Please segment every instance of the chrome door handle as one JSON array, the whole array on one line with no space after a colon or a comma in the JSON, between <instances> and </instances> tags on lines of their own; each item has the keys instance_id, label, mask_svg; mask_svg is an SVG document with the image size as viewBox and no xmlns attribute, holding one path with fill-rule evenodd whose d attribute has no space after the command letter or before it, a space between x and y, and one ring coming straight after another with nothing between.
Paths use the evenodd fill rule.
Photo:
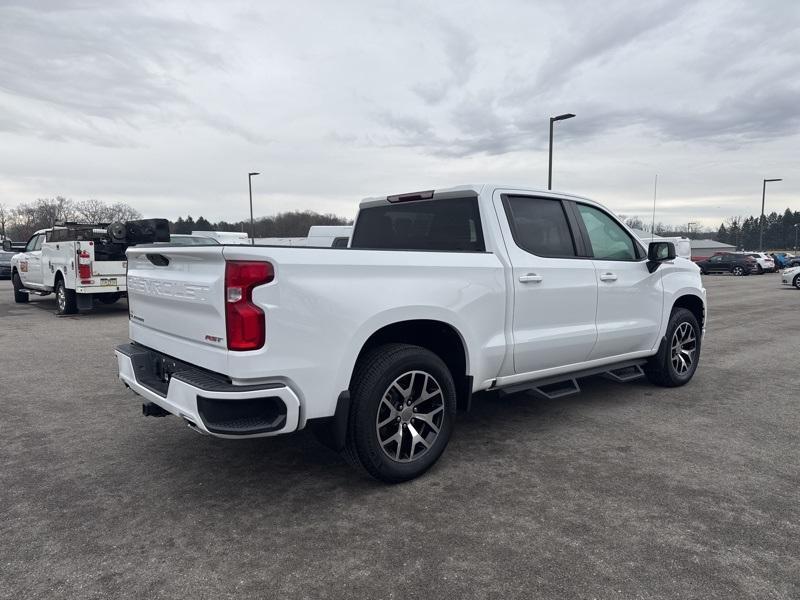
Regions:
<instances>
[{"instance_id":1,"label":"chrome door handle","mask_svg":"<svg viewBox=\"0 0 800 600\"><path fill-rule=\"evenodd\" d=\"M617 275L613 273L608 272L600 275L600 280L603 281L616 281L617 279Z\"/></svg>"},{"instance_id":2,"label":"chrome door handle","mask_svg":"<svg viewBox=\"0 0 800 600\"><path fill-rule=\"evenodd\" d=\"M519 281L524 283L535 282L537 283L542 281L543 277L533 273L528 274L520 276Z\"/></svg>"}]
</instances>

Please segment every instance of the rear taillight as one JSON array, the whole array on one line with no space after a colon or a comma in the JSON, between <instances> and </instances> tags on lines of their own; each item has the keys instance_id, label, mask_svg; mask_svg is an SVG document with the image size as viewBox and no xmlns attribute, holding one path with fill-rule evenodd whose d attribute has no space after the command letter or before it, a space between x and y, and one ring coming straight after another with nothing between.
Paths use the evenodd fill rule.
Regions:
<instances>
[{"instance_id":1,"label":"rear taillight","mask_svg":"<svg viewBox=\"0 0 800 600\"><path fill-rule=\"evenodd\" d=\"M85 280L91 278L92 274L91 256L87 250L82 250L78 252L78 274L80 279Z\"/></svg>"},{"instance_id":2,"label":"rear taillight","mask_svg":"<svg viewBox=\"0 0 800 600\"><path fill-rule=\"evenodd\" d=\"M227 345L230 350L242 351L259 349L264 345L266 337L264 312L252 302L252 290L257 286L271 282L274 278L273 264L267 262L245 261L227 261L226 266L225 277Z\"/></svg>"}]
</instances>

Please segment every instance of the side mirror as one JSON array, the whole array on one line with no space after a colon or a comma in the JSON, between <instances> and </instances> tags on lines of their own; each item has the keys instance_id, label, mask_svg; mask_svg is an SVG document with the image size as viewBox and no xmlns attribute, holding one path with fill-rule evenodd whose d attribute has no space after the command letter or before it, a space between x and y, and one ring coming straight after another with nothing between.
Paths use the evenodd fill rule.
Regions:
<instances>
[{"instance_id":1,"label":"side mirror","mask_svg":"<svg viewBox=\"0 0 800 600\"><path fill-rule=\"evenodd\" d=\"M657 269L661 262L672 260L676 258L676 253L674 243L670 242L660 242L656 241L649 244L648 251L648 259L647 266L650 273L652 273Z\"/></svg>"},{"instance_id":2,"label":"side mirror","mask_svg":"<svg viewBox=\"0 0 800 600\"><path fill-rule=\"evenodd\" d=\"M9 240L3 240L2 245L2 249L7 252L11 252L12 250L12 242Z\"/></svg>"}]
</instances>

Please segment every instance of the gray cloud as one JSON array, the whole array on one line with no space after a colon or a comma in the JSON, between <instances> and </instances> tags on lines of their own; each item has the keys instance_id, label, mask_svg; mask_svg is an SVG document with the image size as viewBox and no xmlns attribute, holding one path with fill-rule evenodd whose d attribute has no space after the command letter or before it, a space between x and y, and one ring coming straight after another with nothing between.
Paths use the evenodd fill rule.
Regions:
<instances>
[{"instance_id":1,"label":"gray cloud","mask_svg":"<svg viewBox=\"0 0 800 600\"><path fill-rule=\"evenodd\" d=\"M220 35L213 27L130 9L126 3L84 1L43 3L4 3L0 8L0 105L8 115L21 110L11 101L30 103L40 109L32 116L0 120L2 130L18 133L24 131L52 140L79 139L106 146L130 146L127 130L157 122L178 122L190 120L252 140L260 139L227 117L196 106L184 80L194 73L220 70L226 65L222 55L214 49Z\"/></svg>"},{"instance_id":2,"label":"gray cloud","mask_svg":"<svg viewBox=\"0 0 800 600\"><path fill-rule=\"evenodd\" d=\"M777 176L786 180L770 192L774 206L790 202L800 192L796 156L799 141L800 3L794 0L607 1L495 0L491 3L437 3L354 0L332 6L327 0L305 0L299 4L198 0L128 2L121 0L0 0L0 201L9 204L55 195L129 202L150 216L200 215L231 220L246 214L246 171L263 172L254 186L256 205L266 212L306 207L353 216L356 198L390 191L424 189L484 179L540 186L546 181L548 116L574 111L579 118L557 124L556 186L597 198L632 215L647 208L656 171L665 216L684 221L751 212L760 200L760 177Z\"/></svg>"}]
</instances>

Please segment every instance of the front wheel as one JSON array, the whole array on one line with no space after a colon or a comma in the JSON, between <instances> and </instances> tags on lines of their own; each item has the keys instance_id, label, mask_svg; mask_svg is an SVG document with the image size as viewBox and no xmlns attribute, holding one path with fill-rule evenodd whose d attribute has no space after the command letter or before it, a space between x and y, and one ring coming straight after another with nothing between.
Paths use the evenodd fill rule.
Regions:
<instances>
[{"instance_id":1,"label":"front wheel","mask_svg":"<svg viewBox=\"0 0 800 600\"><path fill-rule=\"evenodd\" d=\"M76 294L74 290L67 289L63 280L59 278L56 284L56 291L57 313L58 315L74 314L78 312Z\"/></svg>"},{"instance_id":2,"label":"front wheel","mask_svg":"<svg viewBox=\"0 0 800 600\"><path fill-rule=\"evenodd\" d=\"M456 406L455 384L448 368L436 354L422 347L395 343L381 346L373 350L359 362L351 389L351 405L345 451L345 456L349 462L364 469L374 478L391 483L406 481L419 476L429 469L443 453L452 432Z\"/></svg>"},{"instance_id":3,"label":"front wheel","mask_svg":"<svg viewBox=\"0 0 800 600\"><path fill-rule=\"evenodd\" d=\"M665 338L657 354L650 359L645 367L645 372L650 382L663 387L676 387L684 385L691 380L697 368L701 349L701 331L695 315L690 311L684 308L677 308L672 311Z\"/></svg>"},{"instance_id":4,"label":"front wheel","mask_svg":"<svg viewBox=\"0 0 800 600\"><path fill-rule=\"evenodd\" d=\"M745 270L743 267L739 266L734 266L731 271L731 273L735 276L741 276L745 275Z\"/></svg>"},{"instance_id":5,"label":"front wheel","mask_svg":"<svg viewBox=\"0 0 800 600\"><path fill-rule=\"evenodd\" d=\"M20 278L18 273L14 272L12 278L12 282L14 295L14 299L15 303L27 303L29 299L28 294L22 291L24 286L23 286Z\"/></svg>"},{"instance_id":6,"label":"front wheel","mask_svg":"<svg viewBox=\"0 0 800 600\"><path fill-rule=\"evenodd\" d=\"M800 274L799 274L794 277L793 282L794 287L795 287L798 289L800 289Z\"/></svg>"}]
</instances>

